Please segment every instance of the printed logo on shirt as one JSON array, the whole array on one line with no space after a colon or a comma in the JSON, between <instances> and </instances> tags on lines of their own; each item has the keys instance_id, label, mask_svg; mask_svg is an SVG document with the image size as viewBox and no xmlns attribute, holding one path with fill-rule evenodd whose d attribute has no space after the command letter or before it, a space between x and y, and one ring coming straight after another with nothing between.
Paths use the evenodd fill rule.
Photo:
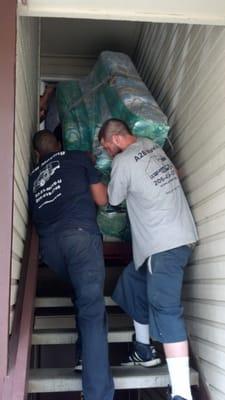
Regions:
<instances>
[{"instance_id":1,"label":"printed logo on shirt","mask_svg":"<svg viewBox=\"0 0 225 400\"><path fill-rule=\"evenodd\" d=\"M159 148L159 147L156 143L151 149L147 149L139 151L137 154L135 154L134 158L136 162L137 162L147 155L153 153L154 151L155 150Z\"/></svg>"},{"instance_id":2,"label":"printed logo on shirt","mask_svg":"<svg viewBox=\"0 0 225 400\"><path fill-rule=\"evenodd\" d=\"M61 157L65 156L65 151L62 151L55 153L50 157L44 161L34 169L32 170L31 175L33 175L35 173L44 166L50 161L56 157L61 156Z\"/></svg>"},{"instance_id":3,"label":"printed logo on shirt","mask_svg":"<svg viewBox=\"0 0 225 400\"><path fill-rule=\"evenodd\" d=\"M37 178L34 182L33 187L33 193L36 193L40 188L44 187L52 175L54 175L55 171L60 168L60 164L59 161L52 161L54 162L49 162L44 169L41 170Z\"/></svg>"},{"instance_id":4,"label":"printed logo on shirt","mask_svg":"<svg viewBox=\"0 0 225 400\"><path fill-rule=\"evenodd\" d=\"M167 157L163 155L156 155L152 156L152 154L149 158L147 166L145 170L146 174L147 174L154 184L156 186L160 186L158 187L162 188L170 184L174 181L175 181L179 184L167 191L165 192L168 194L180 187L178 178L175 169L173 165Z\"/></svg>"},{"instance_id":5,"label":"printed logo on shirt","mask_svg":"<svg viewBox=\"0 0 225 400\"><path fill-rule=\"evenodd\" d=\"M60 178L54 180L51 184L46 184L49 182L50 178L54 176L55 172L60 168L60 161L50 161L45 167L41 169L36 180L34 181L33 186L33 191L35 198L35 202L39 209L46 205L54 202L58 198L62 195L61 190L62 179Z\"/></svg>"}]
</instances>

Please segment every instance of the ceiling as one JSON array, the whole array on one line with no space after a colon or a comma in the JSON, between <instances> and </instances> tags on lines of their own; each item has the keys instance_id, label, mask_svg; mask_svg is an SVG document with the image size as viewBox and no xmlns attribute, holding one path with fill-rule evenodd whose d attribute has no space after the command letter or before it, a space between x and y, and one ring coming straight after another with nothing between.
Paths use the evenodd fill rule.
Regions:
<instances>
[{"instance_id":1,"label":"ceiling","mask_svg":"<svg viewBox=\"0 0 225 400\"><path fill-rule=\"evenodd\" d=\"M140 33L142 24L141 22L115 21L71 19L61 18L43 18L41 22L41 56L68 56L91 57L96 58L102 50L122 51L131 56L135 50Z\"/></svg>"}]
</instances>

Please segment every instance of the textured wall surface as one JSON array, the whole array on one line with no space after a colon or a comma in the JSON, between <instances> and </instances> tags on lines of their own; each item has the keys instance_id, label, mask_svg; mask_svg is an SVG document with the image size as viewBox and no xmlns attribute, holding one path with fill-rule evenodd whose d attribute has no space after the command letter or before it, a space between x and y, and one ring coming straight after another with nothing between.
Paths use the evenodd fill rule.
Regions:
<instances>
[{"instance_id":1,"label":"textured wall surface","mask_svg":"<svg viewBox=\"0 0 225 400\"><path fill-rule=\"evenodd\" d=\"M213 399L225 399L225 78L225 28L200 26L159 24L149 24L143 29L135 57L137 68L156 99L169 118L171 128L170 138L174 148L171 152L174 163L180 171L183 186L197 224L200 240L194 252L190 265L187 269L185 278L184 293L185 314L191 340L192 347L197 357L205 381L208 385Z\"/></svg>"}]
</instances>

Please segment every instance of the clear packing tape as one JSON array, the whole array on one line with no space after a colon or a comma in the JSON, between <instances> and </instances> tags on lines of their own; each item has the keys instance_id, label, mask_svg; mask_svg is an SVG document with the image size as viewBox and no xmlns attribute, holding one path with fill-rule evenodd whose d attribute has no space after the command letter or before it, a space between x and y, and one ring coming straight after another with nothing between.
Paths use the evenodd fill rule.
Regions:
<instances>
[{"instance_id":1,"label":"clear packing tape","mask_svg":"<svg viewBox=\"0 0 225 400\"><path fill-rule=\"evenodd\" d=\"M130 58L122 53L104 51L100 55L96 63L88 77L74 81L60 82L57 88L57 103L62 126L64 147L67 150L80 150L93 152L96 158L96 166L103 174L104 181L108 180L111 167L111 160L98 141L98 134L103 122L112 117L124 120L135 135L149 138L163 146L167 137L169 129L167 118L163 113L147 88L141 79ZM100 208L98 212L98 223L103 234L114 236L121 239L129 238L126 208L122 207L122 211L118 212L109 208L104 209Z\"/></svg>"}]
</instances>

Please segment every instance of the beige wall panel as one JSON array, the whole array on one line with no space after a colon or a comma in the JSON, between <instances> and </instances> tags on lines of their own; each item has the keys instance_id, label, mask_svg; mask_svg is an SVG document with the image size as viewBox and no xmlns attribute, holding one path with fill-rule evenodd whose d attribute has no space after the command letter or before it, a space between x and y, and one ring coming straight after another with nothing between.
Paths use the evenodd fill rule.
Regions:
<instances>
[{"instance_id":1,"label":"beige wall panel","mask_svg":"<svg viewBox=\"0 0 225 400\"><path fill-rule=\"evenodd\" d=\"M13 234L13 238L12 251L17 257L17 259L22 260L23 254L24 244L24 240L20 234L16 229L14 225Z\"/></svg>"},{"instance_id":2,"label":"beige wall panel","mask_svg":"<svg viewBox=\"0 0 225 400\"><path fill-rule=\"evenodd\" d=\"M17 282L14 280L12 280L11 287L11 291L10 306L11 306L15 305L17 297L18 287L18 282Z\"/></svg>"},{"instance_id":3,"label":"beige wall panel","mask_svg":"<svg viewBox=\"0 0 225 400\"><path fill-rule=\"evenodd\" d=\"M176 165L179 169L183 185L197 224L200 240L194 252L190 265L186 270L183 296L187 323L193 349L199 363L203 378L208 386L213 400L221 399L225 400L225 346L224 342L225 332L225 315L224 311L225 297L225 71L225 29L221 27L188 26L176 25L172 26L156 24L152 24L143 28L139 45L135 57L136 64L143 78L164 111L168 115L171 128L170 137L173 147L170 153Z\"/></svg>"},{"instance_id":4,"label":"beige wall panel","mask_svg":"<svg viewBox=\"0 0 225 400\"><path fill-rule=\"evenodd\" d=\"M221 235L213 236L211 240L208 237L208 239L204 241L200 241L200 243L196 248L194 252L193 259L194 262L198 262L211 258L221 257L225 258L225 250L224 245L225 235L219 234Z\"/></svg>"},{"instance_id":5,"label":"beige wall panel","mask_svg":"<svg viewBox=\"0 0 225 400\"><path fill-rule=\"evenodd\" d=\"M72 0L57 1L45 0L29 0L25 3L21 0L19 2L19 11L21 15L38 16L63 17L105 19L134 20L144 21L175 22L221 24L225 24L225 5L223 0L214 0L214 3L210 0L197 0L199 1L191 0L182 2L178 0L170 0L170 3L166 0L156 0L149 2L149 0L139 0L139 2L132 0L122 2L119 0L114 0L113 2L101 0L89 1L85 1L80 0L75 2Z\"/></svg>"},{"instance_id":6,"label":"beige wall panel","mask_svg":"<svg viewBox=\"0 0 225 400\"><path fill-rule=\"evenodd\" d=\"M38 90L39 64L39 21L32 18L18 18L17 35L17 51L16 74L16 103L15 126L15 148L14 171L14 201L13 224L12 259L12 266L11 279L12 277L10 302L11 306L16 303L17 293L21 270L21 264L23 256L26 235L28 211L27 210L27 195L28 175L31 163L31 135L37 128ZM10 333L13 321L14 310L12 309L10 313Z\"/></svg>"},{"instance_id":7,"label":"beige wall panel","mask_svg":"<svg viewBox=\"0 0 225 400\"><path fill-rule=\"evenodd\" d=\"M205 260L201 262L195 264L189 265L186 271L185 277L185 281L189 281L192 279L197 281L217 279L219 280L221 279L225 280L225 270L224 266L225 258L222 257L215 260Z\"/></svg>"},{"instance_id":8,"label":"beige wall panel","mask_svg":"<svg viewBox=\"0 0 225 400\"><path fill-rule=\"evenodd\" d=\"M19 118L23 118L26 119L22 116L23 114L24 113L28 111L25 107L22 111L18 105L18 111L22 117L16 118L16 128L15 147L18 160L22 163L22 167L24 165L26 169L29 165L29 161L30 149L29 143L26 138L24 133L28 128L29 130L29 125L24 123L24 124L21 123L21 119Z\"/></svg>"},{"instance_id":9,"label":"beige wall panel","mask_svg":"<svg viewBox=\"0 0 225 400\"><path fill-rule=\"evenodd\" d=\"M197 339L193 339L193 350L197 352L198 353L200 358L204 358L207 362L216 367L223 369L225 368L225 355L224 348L222 352L218 347L214 345L210 342L209 343L205 341ZM214 365L215 361L216 359L216 365L215 363Z\"/></svg>"},{"instance_id":10,"label":"beige wall panel","mask_svg":"<svg viewBox=\"0 0 225 400\"><path fill-rule=\"evenodd\" d=\"M198 299L203 300L224 301L225 303L225 278L222 282L218 281L213 283L213 284L209 282L207 283L198 283L186 284L183 292L184 298Z\"/></svg>"},{"instance_id":11,"label":"beige wall panel","mask_svg":"<svg viewBox=\"0 0 225 400\"><path fill-rule=\"evenodd\" d=\"M208 199L203 204L203 202L195 206L194 205L192 210L194 215L197 222L201 222L206 219L213 216L213 215L223 211L224 209L225 195L225 191L220 191Z\"/></svg>"},{"instance_id":12,"label":"beige wall panel","mask_svg":"<svg viewBox=\"0 0 225 400\"><path fill-rule=\"evenodd\" d=\"M20 279L21 267L21 262L17 260L15 254L12 261L12 269L11 278L15 280L19 280Z\"/></svg>"},{"instance_id":13,"label":"beige wall panel","mask_svg":"<svg viewBox=\"0 0 225 400\"><path fill-rule=\"evenodd\" d=\"M14 308L12 308L12 310L10 312L9 329L9 332L11 332L14 318Z\"/></svg>"},{"instance_id":14,"label":"beige wall panel","mask_svg":"<svg viewBox=\"0 0 225 400\"><path fill-rule=\"evenodd\" d=\"M17 205L19 210L21 214L25 220L26 222L27 218L27 206L23 198L23 196L19 187L16 181L14 181L14 200Z\"/></svg>"},{"instance_id":15,"label":"beige wall panel","mask_svg":"<svg viewBox=\"0 0 225 400\"><path fill-rule=\"evenodd\" d=\"M27 176L23 176L22 171L22 165L24 165L20 163L18 159L18 153L15 154L14 164L15 162L14 171L14 179L20 192L24 202L27 208L27 190L28 180Z\"/></svg>"},{"instance_id":16,"label":"beige wall panel","mask_svg":"<svg viewBox=\"0 0 225 400\"><path fill-rule=\"evenodd\" d=\"M213 400L217 398L218 397L215 397L219 395L221 400L224 398L223 394L225 391L225 381L224 376L223 369L217 367L208 362L205 361L201 359L200 362L201 365L207 380L210 388L211 390L211 395Z\"/></svg>"},{"instance_id":17,"label":"beige wall panel","mask_svg":"<svg viewBox=\"0 0 225 400\"><path fill-rule=\"evenodd\" d=\"M75 79L88 75L96 60L95 58L83 58L73 57L45 56L41 56L41 78L46 80L50 80L54 81Z\"/></svg>"},{"instance_id":18,"label":"beige wall panel","mask_svg":"<svg viewBox=\"0 0 225 400\"><path fill-rule=\"evenodd\" d=\"M225 316L223 311L225 306L216 304L212 303L214 302L207 301L209 302L203 301L205 302L198 300L192 300L192 302L184 301L185 311L186 315L190 318L190 317L195 318L198 320L204 320L209 321L214 323L225 324ZM198 357L198 355L196 352L196 356ZM192 336L191 332L190 333ZM216 364L216 359L215 362Z\"/></svg>"},{"instance_id":19,"label":"beige wall panel","mask_svg":"<svg viewBox=\"0 0 225 400\"><path fill-rule=\"evenodd\" d=\"M208 180L208 179L215 178L215 172L223 173L225 161L224 158L225 151L223 142L218 145L215 144L215 140L208 140L208 145L202 146L202 152L204 155L200 158L201 151L197 153L196 157L192 157L191 163L182 164L182 170L184 165L189 165L191 170L189 174L184 177L183 182L186 192L192 192L199 188L200 185L204 185ZM220 136L222 136L223 130L221 129L218 133L219 141L225 139ZM211 184L218 186L218 180ZM199 183L199 175L202 179ZM194 181L191 177L195 176ZM212 186L210 185L209 191Z\"/></svg>"},{"instance_id":20,"label":"beige wall panel","mask_svg":"<svg viewBox=\"0 0 225 400\"><path fill-rule=\"evenodd\" d=\"M15 228L15 229L19 228L19 230L21 238L25 238L26 234L27 224L27 215L26 213L23 217L21 214L18 208L17 207L16 202L14 205L14 222L16 223Z\"/></svg>"},{"instance_id":21,"label":"beige wall panel","mask_svg":"<svg viewBox=\"0 0 225 400\"><path fill-rule=\"evenodd\" d=\"M200 321L195 321L192 319L188 319L187 317L188 325L188 330L192 332L192 336L196 338L200 338L206 341L215 343L214 344L214 345L218 345L220 346L223 341L224 337L224 328L219 324L214 323L207 321L202 320Z\"/></svg>"}]
</instances>

